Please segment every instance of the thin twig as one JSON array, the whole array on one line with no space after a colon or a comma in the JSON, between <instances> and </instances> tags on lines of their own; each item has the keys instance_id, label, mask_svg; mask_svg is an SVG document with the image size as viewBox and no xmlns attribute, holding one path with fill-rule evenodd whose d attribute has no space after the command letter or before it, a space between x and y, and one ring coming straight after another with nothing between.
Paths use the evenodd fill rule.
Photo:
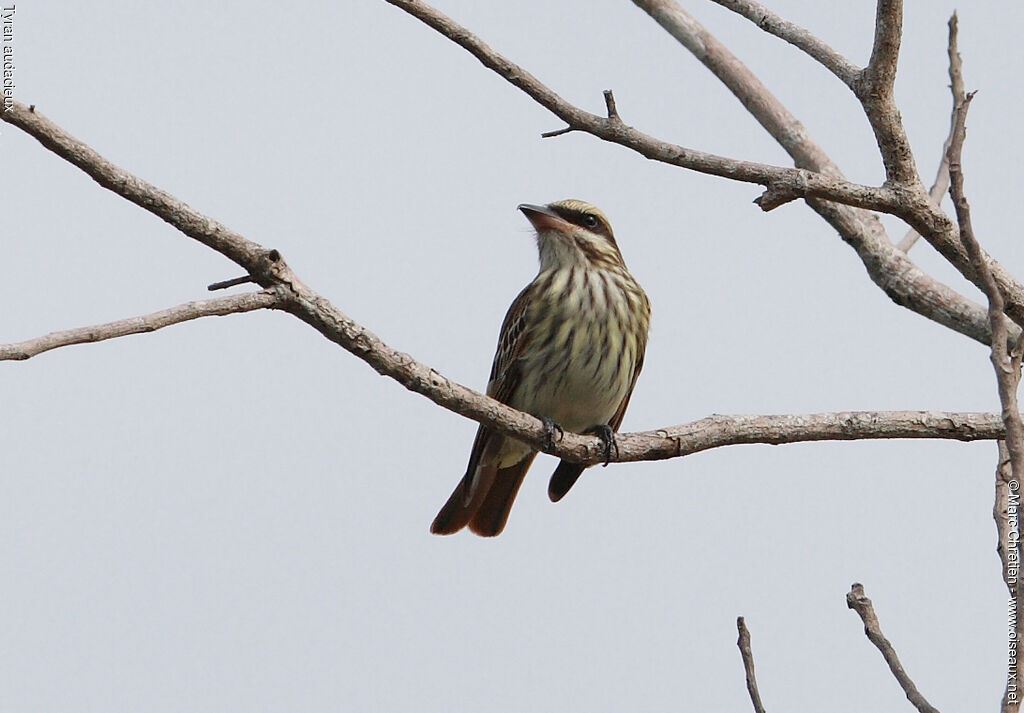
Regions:
<instances>
[{"instance_id":1,"label":"thin twig","mask_svg":"<svg viewBox=\"0 0 1024 713\"><path fill-rule=\"evenodd\" d=\"M572 127L565 127L561 129L544 132L540 135L542 139L543 138L551 138L559 136L573 132L576 130Z\"/></svg>"},{"instance_id":2,"label":"thin twig","mask_svg":"<svg viewBox=\"0 0 1024 713\"><path fill-rule=\"evenodd\" d=\"M612 90L604 90L603 94L606 106L607 113L607 117L609 120L621 123L621 119L617 110L615 99Z\"/></svg>"},{"instance_id":3,"label":"thin twig","mask_svg":"<svg viewBox=\"0 0 1024 713\"><path fill-rule=\"evenodd\" d=\"M270 291L246 293L202 301L190 302L150 314L97 325L56 332L22 342L0 346L0 360L24 360L57 348L80 344L97 342L136 334L152 332L175 324L210 316L223 316L263 309L282 309L282 300L278 293Z\"/></svg>"},{"instance_id":4,"label":"thin twig","mask_svg":"<svg viewBox=\"0 0 1024 713\"><path fill-rule=\"evenodd\" d=\"M955 11L948 22L948 54L950 85L952 97L952 106L950 114L950 125L947 137L944 142L939 166L934 182L929 191L929 198L938 209L942 199L949 188L949 150L955 130L957 108L965 99L965 89L962 70L962 60L958 51L958 19ZM921 236L915 229L911 228L898 245L899 250L905 253L911 249Z\"/></svg>"},{"instance_id":5,"label":"thin twig","mask_svg":"<svg viewBox=\"0 0 1024 713\"><path fill-rule=\"evenodd\" d=\"M737 620L738 637L737 644L740 651L744 667L747 688L755 713L766 713L760 697L756 680L753 656L751 648L750 635L745 623L744 617L740 616Z\"/></svg>"},{"instance_id":6,"label":"thin twig","mask_svg":"<svg viewBox=\"0 0 1024 713\"><path fill-rule=\"evenodd\" d=\"M871 601L864 593L863 586L855 582L847 596L847 603L849 608L855 610L860 617L864 625L865 633L871 642L878 648L891 671L911 703L921 713L940 713L924 697L919 691L902 666L894 647L881 631L879 622L873 608Z\"/></svg>"},{"instance_id":7,"label":"thin twig","mask_svg":"<svg viewBox=\"0 0 1024 713\"><path fill-rule=\"evenodd\" d=\"M215 291L253 282L255 281L251 275L247 275L213 283L207 286L207 291Z\"/></svg>"}]
</instances>

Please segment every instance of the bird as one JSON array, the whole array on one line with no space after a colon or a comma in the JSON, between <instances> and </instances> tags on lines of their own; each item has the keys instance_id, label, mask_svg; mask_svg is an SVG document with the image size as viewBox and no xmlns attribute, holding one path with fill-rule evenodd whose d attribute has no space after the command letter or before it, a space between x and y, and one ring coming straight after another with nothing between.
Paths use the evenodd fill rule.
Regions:
<instances>
[{"instance_id":1,"label":"bird","mask_svg":"<svg viewBox=\"0 0 1024 713\"><path fill-rule=\"evenodd\" d=\"M650 323L650 301L626 267L607 218L598 208L582 200L568 199L542 205L522 204L518 207L535 229L540 264L537 276L515 298L504 319L486 390L490 397L541 419L550 443L556 431L598 435L604 440L606 461L610 459L614 441L644 361ZM476 434L465 474L431 525L432 534L454 534L467 526L475 534L489 538L501 534L524 478L538 451L481 423ZM561 460L549 481L548 496L555 503L571 489L586 466Z\"/></svg>"}]
</instances>

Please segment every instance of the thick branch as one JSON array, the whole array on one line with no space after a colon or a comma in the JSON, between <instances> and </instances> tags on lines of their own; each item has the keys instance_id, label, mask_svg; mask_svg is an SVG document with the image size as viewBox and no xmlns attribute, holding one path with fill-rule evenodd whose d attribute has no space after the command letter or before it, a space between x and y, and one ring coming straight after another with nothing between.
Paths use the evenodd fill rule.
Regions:
<instances>
[{"instance_id":1,"label":"thick branch","mask_svg":"<svg viewBox=\"0 0 1024 713\"><path fill-rule=\"evenodd\" d=\"M872 50L867 70L877 91L892 93L896 76L902 32L902 0L878 0L876 11L875 32Z\"/></svg>"},{"instance_id":2,"label":"thick branch","mask_svg":"<svg viewBox=\"0 0 1024 713\"><path fill-rule=\"evenodd\" d=\"M650 159L733 180L765 185L767 190L757 201L765 211L797 198L819 198L896 215L919 232L966 277L977 285L979 278L970 265L960 243L955 224L932 204L920 181L891 91L886 93L891 54L898 49L901 21L901 4L895 0L880 0L879 17L886 25L876 37L875 63L858 90L873 129L885 146L881 147L890 180L882 187L863 186L815 172L740 161L701 152L660 141L616 121L585 112L568 103L520 67L503 57L446 15L417 0L387 0L466 49L488 67L565 121L570 127L631 149ZM1008 302L1007 313L1019 324L1024 324L1024 286L989 256L985 258Z\"/></svg>"},{"instance_id":3,"label":"thick branch","mask_svg":"<svg viewBox=\"0 0 1024 713\"><path fill-rule=\"evenodd\" d=\"M130 335L150 332L183 322L210 316L222 316L262 309L281 308L281 297L275 292L267 291L247 293L203 301L191 302L146 315L97 325L56 332L23 342L0 346L0 360L24 360L53 349L72 345L97 342Z\"/></svg>"},{"instance_id":4,"label":"thick branch","mask_svg":"<svg viewBox=\"0 0 1024 713\"><path fill-rule=\"evenodd\" d=\"M923 190L871 188L831 177L822 172L783 168L733 160L695 151L657 140L622 124L578 109L562 99L530 74L494 51L450 18L425 4L414 0L388 0L466 49L484 64L568 123L570 128L588 132L602 139L628 147L651 159L706 173L769 186L761 200L762 208L770 208L799 197L812 198L809 202L816 211L843 223L840 233L860 251L865 239L879 234L879 228L870 227L865 231L858 225L866 220L812 200L820 198L897 215L928 238L940 252L972 280L973 275L956 238L955 227L943 213L934 209ZM887 273L872 273L872 278L899 304L909 306L922 314L984 343L989 339L988 327L980 307L931 279L893 250L880 259L877 251L863 258L866 265L893 263ZM1011 298L1008 313L1020 322L1024 322L1024 287L993 261L993 267L1001 286ZM864 246L870 253L877 245Z\"/></svg>"},{"instance_id":5,"label":"thick branch","mask_svg":"<svg viewBox=\"0 0 1024 713\"><path fill-rule=\"evenodd\" d=\"M675 39L685 47L726 86L761 125L793 159L797 167L839 178L843 177L838 167L813 139L803 126L745 64L674 0L633 0L634 4L644 11ZM760 9L755 3L731 2L727 0L714 0L739 12L739 7L753 5Z\"/></svg>"},{"instance_id":6,"label":"thick branch","mask_svg":"<svg viewBox=\"0 0 1024 713\"><path fill-rule=\"evenodd\" d=\"M893 92L902 33L902 0L879 0L877 4L874 41L868 66L863 70L858 69L829 46L806 30L771 13L756 3L743 0L713 0L753 22L765 31L796 46L828 69L853 91L861 102L875 136L884 164L888 183L916 188L920 185L913 154L896 105Z\"/></svg>"},{"instance_id":7,"label":"thick branch","mask_svg":"<svg viewBox=\"0 0 1024 713\"><path fill-rule=\"evenodd\" d=\"M966 441L999 439L1003 431L1001 421L995 414L907 411L903 412L848 412L770 416L744 415L713 415L695 422L665 429L617 436L618 454L614 461L656 460L691 454L721 446L743 444L776 444L815 441L940 437ZM568 453L570 459L592 463L601 461L600 452L594 448ZM588 439L593 446L600 444L599 439Z\"/></svg>"},{"instance_id":8,"label":"thick branch","mask_svg":"<svg viewBox=\"0 0 1024 713\"><path fill-rule=\"evenodd\" d=\"M874 132L885 165L887 178L886 184L894 193L895 201L884 211L900 218L921 235L968 280L983 290L982 280L964 250L955 223L931 200L917 173L914 159L893 94L893 85L898 57L902 24L902 0L879 0L876 15L876 29L871 61L853 87ZM1006 312L1017 324L1024 325L1024 286L1001 265L986 254L984 259L1007 303ZM777 198L769 185L768 203L773 204ZM783 38L784 33L776 24L774 34ZM779 198L785 198L787 187L783 186ZM852 202L839 200L850 205L858 205ZM831 196L817 196L835 200ZM667 4L672 0L659 0Z\"/></svg>"},{"instance_id":9,"label":"thick branch","mask_svg":"<svg viewBox=\"0 0 1024 713\"><path fill-rule=\"evenodd\" d=\"M902 0L878 0L876 15L874 41L869 63L852 89L860 100L875 136L884 164L888 183L897 183L916 190L922 188L911 147L895 101L894 90L902 32L903 13Z\"/></svg>"},{"instance_id":10,"label":"thick branch","mask_svg":"<svg viewBox=\"0 0 1024 713\"><path fill-rule=\"evenodd\" d=\"M856 250L870 277L895 303L985 344L990 342L990 326L984 308L923 272L890 242L879 219L869 211L818 199L808 199L808 205L835 228L845 242ZM674 0L632 0L635 4L646 12L664 29L694 54L716 77L722 81L761 125L791 156L797 166L821 173L842 177L841 171L808 133L806 129L743 63ZM722 4L755 21L763 9L755 3L723 1ZM780 31L775 34L795 43L807 32L773 16L768 27L793 27L797 37ZM1015 337L1021 331L1013 329Z\"/></svg>"},{"instance_id":11,"label":"thick branch","mask_svg":"<svg viewBox=\"0 0 1024 713\"><path fill-rule=\"evenodd\" d=\"M879 650L890 669L904 691L908 699L920 713L939 713L937 709L930 705L919 691L902 666L894 648L882 632L871 601L864 593L863 585L855 582L847 596L847 603L849 608L855 610L864 623L865 633L869 639Z\"/></svg>"}]
</instances>

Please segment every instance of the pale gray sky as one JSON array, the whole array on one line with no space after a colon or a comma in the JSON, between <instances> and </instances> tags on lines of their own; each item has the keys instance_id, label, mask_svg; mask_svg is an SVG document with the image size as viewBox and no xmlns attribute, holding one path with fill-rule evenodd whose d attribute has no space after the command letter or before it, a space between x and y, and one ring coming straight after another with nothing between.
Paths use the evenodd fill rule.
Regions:
<instances>
[{"instance_id":1,"label":"pale gray sky","mask_svg":"<svg viewBox=\"0 0 1024 713\"><path fill-rule=\"evenodd\" d=\"M995 446L949 442L877 442L721 449L680 460L592 469L558 506L544 494L554 459L537 459L501 538L432 537L427 526L462 474L476 425L406 391L286 314L261 313L188 323L150 335L66 349L0 367L0 569L3 579L0 711L749 711L736 642L735 616L748 617L764 702L770 710L910 710L844 597L861 580L917 685L942 711L996 707L1004 681L1006 606L991 516ZM120 165L284 256L306 282L389 343L468 386L483 389L504 310L536 270L535 246L516 204L582 197L608 213L629 266L650 294L655 315L647 361L623 428L642 431L720 413L784 413L855 409L995 410L999 405L985 349L891 304L832 230L799 202L764 215L751 203L760 189L663 166L581 134L540 140L561 123L427 26L378 0L288 6L280 3L56 3L18 3L15 24L17 96ZM238 267L105 190L17 130L0 123L2 245L0 343L138 314L205 297L205 284L239 274ZM437 5L575 103L600 112L602 89L613 88L624 121L667 140L736 157L787 164L785 156L697 61L628 1L486 3L446 0ZM964 161L977 232L986 248L1018 275L1024 275L1014 216L1021 185L1020 5L977 1L960 9L967 88L977 89ZM868 128L851 95L803 55L709 2L685 2L769 84L853 179L877 184L883 171ZM947 128L946 23L952 2L908 2L898 98L923 172L930 181ZM857 63L868 58L874 4L775 0L774 10L814 30ZM978 296L922 244L912 257L952 285Z\"/></svg>"}]
</instances>

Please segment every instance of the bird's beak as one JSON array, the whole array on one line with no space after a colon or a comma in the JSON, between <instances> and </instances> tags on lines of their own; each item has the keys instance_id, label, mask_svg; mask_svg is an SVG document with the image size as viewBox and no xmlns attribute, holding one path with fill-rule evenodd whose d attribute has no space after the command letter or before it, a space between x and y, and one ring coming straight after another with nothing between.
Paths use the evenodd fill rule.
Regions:
<instances>
[{"instance_id":1,"label":"bird's beak","mask_svg":"<svg viewBox=\"0 0 1024 713\"><path fill-rule=\"evenodd\" d=\"M529 204L520 204L518 208L527 218L538 232L549 230L554 230L565 233L571 231L571 224L570 224L547 207Z\"/></svg>"}]
</instances>

